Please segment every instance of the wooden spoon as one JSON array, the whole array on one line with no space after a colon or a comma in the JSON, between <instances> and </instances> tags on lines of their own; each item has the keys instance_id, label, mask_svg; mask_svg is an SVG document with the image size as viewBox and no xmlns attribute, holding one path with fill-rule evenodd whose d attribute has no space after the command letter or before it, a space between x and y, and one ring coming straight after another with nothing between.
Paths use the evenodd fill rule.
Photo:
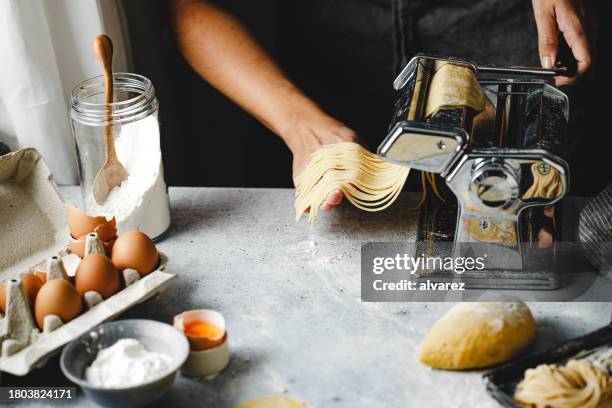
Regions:
<instances>
[{"instance_id":1,"label":"wooden spoon","mask_svg":"<svg viewBox=\"0 0 612 408\"><path fill-rule=\"evenodd\" d=\"M98 35L95 39L93 47L96 57L102 66L105 83L105 102L108 106L106 123L104 129L105 155L105 161L95 179L93 187L93 194L96 201L100 205L105 202L111 190L119 185L128 178L128 174L124 167L119 161L116 154L111 119L111 109L110 105L113 101L113 87L112 64L113 45L111 39L105 35Z\"/></svg>"}]
</instances>

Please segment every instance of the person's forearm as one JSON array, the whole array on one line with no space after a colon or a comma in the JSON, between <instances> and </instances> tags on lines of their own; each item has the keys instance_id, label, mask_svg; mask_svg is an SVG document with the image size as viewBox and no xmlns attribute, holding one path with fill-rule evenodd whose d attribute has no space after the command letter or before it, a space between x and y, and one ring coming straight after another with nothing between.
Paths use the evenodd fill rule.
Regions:
<instances>
[{"instance_id":1,"label":"person's forearm","mask_svg":"<svg viewBox=\"0 0 612 408\"><path fill-rule=\"evenodd\" d=\"M277 134L281 136L292 150L300 142L295 139L297 133L290 130L300 121L319 121L321 115L326 116L313 101L308 98L290 82L265 52L251 37L245 28L231 15L204 1L171 0L172 19L178 44L184 56L194 69L210 83Z\"/></svg>"}]
</instances>

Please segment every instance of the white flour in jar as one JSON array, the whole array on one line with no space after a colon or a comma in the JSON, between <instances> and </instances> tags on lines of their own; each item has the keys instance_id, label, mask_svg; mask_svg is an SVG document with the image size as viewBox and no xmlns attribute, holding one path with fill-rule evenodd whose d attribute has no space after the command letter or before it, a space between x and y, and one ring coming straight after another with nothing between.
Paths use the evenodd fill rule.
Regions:
<instances>
[{"instance_id":1,"label":"white flour in jar","mask_svg":"<svg viewBox=\"0 0 612 408\"><path fill-rule=\"evenodd\" d=\"M104 388L124 388L136 386L156 380L168 374L172 361L167 355L148 351L138 340L127 338L118 340L115 344L99 351L95 360L86 370L85 377L88 383L95 387Z\"/></svg>"},{"instance_id":2,"label":"white flour in jar","mask_svg":"<svg viewBox=\"0 0 612 408\"><path fill-rule=\"evenodd\" d=\"M123 125L119 136L114 143L119 160L127 170L128 178L110 192L105 202L101 205L96 202L92 193L86 198L86 207L89 214L96 215L103 215L109 217L116 217L119 234L132 230L140 230L152 238L159 236L167 229L170 223L169 205L163 171L158 122L156 117L150 116L141 120Z\"/></svg>"}]
</instances>

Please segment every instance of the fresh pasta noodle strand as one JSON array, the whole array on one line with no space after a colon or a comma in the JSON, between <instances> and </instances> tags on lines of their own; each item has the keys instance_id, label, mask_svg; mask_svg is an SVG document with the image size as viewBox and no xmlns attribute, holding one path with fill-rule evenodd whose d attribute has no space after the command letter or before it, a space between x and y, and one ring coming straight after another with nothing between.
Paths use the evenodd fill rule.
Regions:
<instances>
[{"instance_id":1,"label":"fresh pasta noodle strand","mask_svg":"<svg viewBox=\"0 0 612 408\"><path fill-rule=\"evenodd\" d=\"M430 184L434 193L440 200L444 202L445 200L442 196L437 187L436 174L434 173L428 172L427 175L429 180L429 184Z\"/></svg>"},{"instance_id":2,"label":"fresh pasta noodle strand","mask_svg":"<svg viewBox=\"0 0 612 408\"><path fill-rule=\"evenodd\" d=\"M533 369L528 369L525 373L524 379L517 385L514 397L515 401L523 407L530 408L609 408L612 404L612 381L607 374L586 360L570 360L565 366L549 365L543 364Z\"/></svg>"},{"instance_id":3,"label":"fresh pasta noodle strand","mask_svg":"<svg viewBox=\"0 0 612 408\"><path fill-rule=\"evenodd\" d=\"M310 223L314 222L320 206L331 192L339 189L353 205L365 211L373 212L383 210L390 206L397 198L402 190L409 173L409 168L386 162L356 143L346 142L324 146L317 150L312 156L307 168L295 178L296 192L295 205L297 221L303 213L310 209Z\"/></svg>"},{"instance_id":4,"label":"fresh pasta noodle strand","mask_svg":"<svg viewBox=\"0 0 612 408\"><path fill-rule=\"evenodd\" d=\"M416 210L420 208L425 202L427 198L427 192L428 186L426 173L425 172L421 172L421 176L422 192L421 197L419 201L415 206L410 209L415 210Z\"/></svg>"}]
</instances>

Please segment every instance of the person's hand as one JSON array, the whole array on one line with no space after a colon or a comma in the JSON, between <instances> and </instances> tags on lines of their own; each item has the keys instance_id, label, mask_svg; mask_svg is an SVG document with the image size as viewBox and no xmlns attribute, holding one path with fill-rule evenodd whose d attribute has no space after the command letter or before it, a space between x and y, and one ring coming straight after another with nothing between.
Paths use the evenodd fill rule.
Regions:
<instances>
[{"instance_id":1,"label":"person's hand","mask_svg":"<svg viewBox=\"0 0 612 408\"><path fill-rule=\"evenodd\" d=\"M238 19L212 1L168 0L170 17L179 47L189 63L201 76L283 139L293 154L293 179L304 170L313 152L324 145L357 140L355 132L328 115L313 101L291 82ZM329 211L342 200L342 191L333 191L321 206L324 211Z\"/></svg>"},{"instance_id":2,"label":"person's hand","mask_svg":"<svg viewBox=\"0 0 612 408\"><path fill-rule=\"evenodd\" d=\"M357 142L357 134L352 130L340 122L326 115L322 115L314 119L299 121L293 126L288 129L290 136L291 143L287 143L293 154L293 178L295 179L306 167L313 153L324 145L346 142ZM339 189L331 192L321 206L321 210L326 211L331 210L342 201L343 195Z\"/></svg>"},{"instance_id":3,"label":"person's hand","mask_svg":"<svg viewBox=\"0 0 612 408\"><path fill-rule=\"evenodd\" d=\"M532 0L534 12L538 33L538 43L541 65L545 68L552 68L556 61L558 49L558 43L557 28L561 31L577 62L577 71L575 77L555 77L556 85L562 85L571 84L588 70L591 65L592 60L585 22L585 13L583 1L561 0Z\"/></svg>"}]
</instances>

